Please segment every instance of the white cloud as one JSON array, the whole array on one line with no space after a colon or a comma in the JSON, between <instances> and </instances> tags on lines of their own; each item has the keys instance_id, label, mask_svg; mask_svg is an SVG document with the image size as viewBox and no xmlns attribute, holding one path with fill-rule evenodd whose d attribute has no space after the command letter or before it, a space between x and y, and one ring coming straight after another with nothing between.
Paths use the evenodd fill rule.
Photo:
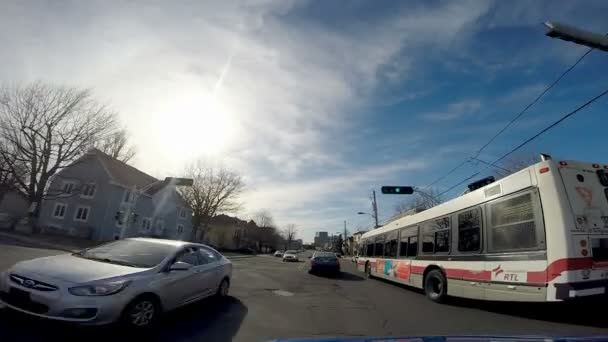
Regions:
<instances>
[{"instance_id":1,"label":"white cloud","mask_svg":"<svg viewBox=\"0 0 608 342\"><path fill-rule=\"evenodd\" d=\"M449 104L444 110L424 113L422 115L423 118L430 121L448 121L460 119L466 116L474 115L478 112L481 107L481 101L478 99L468 99Z\"/></svg>"}]
</instances>

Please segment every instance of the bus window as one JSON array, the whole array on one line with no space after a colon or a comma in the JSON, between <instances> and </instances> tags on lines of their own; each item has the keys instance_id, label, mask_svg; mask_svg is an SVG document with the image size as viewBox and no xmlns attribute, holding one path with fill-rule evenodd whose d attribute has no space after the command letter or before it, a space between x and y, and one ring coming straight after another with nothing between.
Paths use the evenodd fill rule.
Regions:
<instances>
[{"instance_id":1,"label":"bus window","mask_svg":"<svg viewBox=\"0 0 608 342\"><path fill-rule=\"evenodd\" d=\"M450 231L448 230L443 230L445 231L440 231L435 233L435 252L449 252L450 246Z\"/></svg>"},{"instance_id":2,"label":"bus window","mask_svg":"<svg viewBox=\"0 0 608 342\"><path fill-rule=\"evenodd\" d=\"M490 226L488 230L489 248L490 252L498 252L519 250L534 249L539 245L537 237L537 222L535 218L535 201L533 201L532 193L530 192L524 194L497 201L489 204L490 220Z\"/></svg>"},{"instance_id":3,"label":"bus window","mask_svg":"<svg viewBox=\"0 0 608 342\"><path fill-rule=\"evenodd\" d=\"M408 238L408 242L407 255L409 257L415 257L417 254L418 247L417 238L416 236L412 236Z\"/></svg>"},{"instance_id":4,"label":"bus window","mask_svg":"<svg viewBox=\"0 0 608 342\"><path fill-rule=\"evenodd\" d=\"M397 231L394 231L390 233L387 233L386 238L384 254L387 257L391 258L395 258L397 255L397 248L398 244L397 241L398 235Z\"/></svg>"},{"instance_id":5,"label":"bus window","mask_svg":"<svg viewBox=\"0 0 608 342\"><path fill-rule=\"evenodd\" d=\"M374 243L370 241L366 241L366 251L365 256L369 257L373 257L374 255Z\"/></svg>"},{"instance_id":6,"label":"bus window","mask_svg":"<svg viewBox=\"0 0 608 342\"><path fill-rule=\"evenodd\" d=\"M423 235L422 236L422 252L428 254L440 252L449 252L450 248L450 220L448 216L440 219L430 221L423 223L422 228Z\"/></svg>"},{"instance_id":7,"label":"bus window","mask_svg":"<svg viewBox=\"0 0 608 342\"><path fill-rule=\"evenodd\" d=\"M408 241L409 237L405 235L405 231L402 231L401 233L399 251L399 256L402 257L406 257L407 255L408 245Z\"/></svg>"},{"instance_id":8,"label":"bus window","mask_svg":"<svg viewBox=\"0 0 608 342\"><path fill-rule=\"evenodd\" d=\"M384 256L383 251L384 253L384 236L381 235L381 236L376 237L376 239L374 251L374 256L378 257L382 257Z\"/></svg>"},{"instance_id":9,"label":"bus window","mask_svg":"<svg viewBox=\"0 0 608 342\"><path fill-rule=\"evenodd\" d=\"M475 208L475 209L464 212L458 214L458 250L461 252L476 252L480 250L481 244L481 208Z\"/></svg>"}]
</instances>

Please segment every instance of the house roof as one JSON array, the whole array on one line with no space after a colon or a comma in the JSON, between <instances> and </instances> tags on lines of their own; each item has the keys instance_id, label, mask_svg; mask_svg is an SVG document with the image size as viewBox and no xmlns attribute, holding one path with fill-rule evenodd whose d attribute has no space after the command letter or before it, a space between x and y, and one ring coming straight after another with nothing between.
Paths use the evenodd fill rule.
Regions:
<instances>
[{"instance_id":1,"label":"house roof","mask_svg":"<svg viewBox=\"0 0 608 342\"><path fill-rule=\"evenodd\" d=\"M115 182L125 185L130 186L134 185L139 188L146 186L154 182L158 182L157 179L123 162L116 159L97 149L91 149L89 153L96 155Z\"/></svg>"}]
</instances>

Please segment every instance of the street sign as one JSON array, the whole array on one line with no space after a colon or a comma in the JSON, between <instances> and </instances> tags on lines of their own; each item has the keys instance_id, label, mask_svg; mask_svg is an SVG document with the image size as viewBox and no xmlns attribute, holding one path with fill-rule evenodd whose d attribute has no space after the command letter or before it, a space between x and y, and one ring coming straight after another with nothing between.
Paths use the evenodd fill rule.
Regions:
<instances>
[{"instance_id":1,"label":"street sign","mask_svg":"<svg viewBox=\"0 0 608 342\"><path fill-rule=\"evenodd\" d=\"M398 194L409 195L414 193L414 188L410 186L383 186L382 185L381 190L383 194Z\"/></svg>"}]
</instances>

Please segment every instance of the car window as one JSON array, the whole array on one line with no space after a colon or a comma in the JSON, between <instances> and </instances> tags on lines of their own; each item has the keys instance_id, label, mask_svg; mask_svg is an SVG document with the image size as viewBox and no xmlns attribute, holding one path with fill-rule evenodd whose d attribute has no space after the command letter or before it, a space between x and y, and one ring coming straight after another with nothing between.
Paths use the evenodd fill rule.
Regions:
<instances>
[{"instance_id":1,"label":"car window","mask_svg":"<svg viewBox=\"0 0 608 342\"><path fill-rule=\"evenodd\" d=\"M219 261L221 257L219 254L209 249L202 247L198 249L198 255L200 260L200 264L207 264Z\"/></svg>"},{"instance_id":2,"label":"car window","mask_svg":"<svg viewBox=\"0 0 608 342\"><path fill-rule=\"evenodd\" d=\"M198 251L194 248L187 248L187 249L183 251L177 256L175 261L178 262L184 262L189 264L193 266L196 266L200 264L200 261L198 255Z\"/></svg>"}]
</instances>

